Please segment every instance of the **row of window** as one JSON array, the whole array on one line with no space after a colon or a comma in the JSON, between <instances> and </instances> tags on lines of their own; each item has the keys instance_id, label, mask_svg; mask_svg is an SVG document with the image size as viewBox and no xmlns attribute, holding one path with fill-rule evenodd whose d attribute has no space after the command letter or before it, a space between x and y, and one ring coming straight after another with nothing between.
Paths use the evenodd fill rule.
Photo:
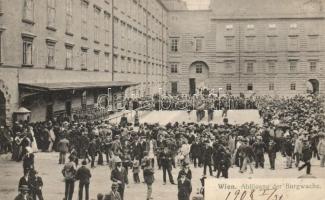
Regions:
<instances>
[{"instance_id":1,"label":"row of window","mask_svg":"<svg viewBox=\"0 0 325 200\"><path fill-rule=\"evenodd\" d=\"M100 50L94 50L92 56L94 61L90 66L89 60L90 52L89 48L81 47L80 52L80 66L81 70L89 70L91 66L94 71L99 71L101 63L101 54ZM127 66L127 70L125 72L142 73L146 73L145 70L140 71L141 66L146 67L141 61L137 62L133 60L135 62L131 62L132 58L125 59L125 57L120 59L115 57L116 61L115 68L121 68L120 72L124 72L124 67ZM33 65L33 37L29 36L23 35L23 66L27 66L32 67ZM56 63L56 59L55 52L56 41L50 40L46 40L47 52L46 67L51 68L55 68ZM74 46L71 44L65 44L66 51L65 64L65 69L72 70L74 67ZM105 59L104 63L105 67L104 66L105 71L112 71L111 67L110 54L108 53L103 53ZM150 73L155 74L161 74L161 69L162 71L161 65L156 64L152 64L153 69L151 73L150 69L148 69ZM128 63L125 63L127 59Z\"/></svg>"},{"instance_id":2,"label":"row of window","mask_svg":"<svg viewBox=\"0 0 325 200\"><path fill-rule=\"evenodd\" d=\"M280 37L275 35L269 35L265 37L266 41L265 42L266 51L276 51L279 45L278 43ZM300 46L300 39L299 35L289 35L287 39L287 50L290 51L298 51ZM319 35L308 35L308 51L319 51ZM246 36L244 41L245 45L245 50L250 51L255 51L257 46L257 37L255 36ZM225 36L225 47L227 51L234 51L235 47L235 37L233 36Z\"/></svg>"},{"instance_id":3,"label":"row of window","mask_svg":"<svg viewBox=\"0 0 325 200\"><path fill-rule=\"evenodd\" d=\"M287 50L290 51L298 51L300 46L300 42L299 37L298 35L289 35L287 41ZM270 36L266 36L266 51L276 51L278 46L279 37L274 35L268 35ZM255 36L246 36L244 41L245 45L244 47L246 51L256 51L257 43L257 37ZM319 51L319 35L309 35L308 38L308 51ZM180 37L170 37L170 52L176 53L180 51ZM225 36L225 50L228 51L234 51L235 49L235 37L233 36ZM195 37L191 43L194 48L192 48L194 51L198 52L202 51L204 38L202 37Z\"/></svg>"},{"instance_id":4,"label":"row of window","mask_svg":"<svg viewBox=\"0 0 325 200\"><path fill-rule=\"evenodd\" d=\"M277 28L277 24L272 23L267 25L267 29L272 30L276 30ZM292 23L287 27L291 30L297 30L298 28L298 24L296 23ZM230 31L234 29L234 25L232 24L228 24L224 26L227 31ZM252 30L250 31L255 30L255 25L253 24L247 24L246 26L246 30Z\"/></svg>"},{"instance_id":5,"label":"row of window","mask_svg":"<svg viewBox=\"0 0 325 200\"><path fill-rule=\"evenodd\" d=\"M204 37L198 36L196 37L194 37L192 42L191 43L192 49L197 52L201 52L203 49L203 45ZM174 53L176 53L180 51L179 45L180 43L180 38L178 37L171 37L170 40L170 51Z\"/></svg>"},{"instance_id":6,"label":"row of window","mask_svg":"<svg viewBox=\"0 0 325 200\"><path fill-rule=\"evenodd\" d=\"M171 88L172 94L177 94L178 92L178 82L176 81L172 81L171 84ZM248 83L247 86L247 91L252 91L254 90L254 86L253 83ZM274 91L275 89L275 84L273 83L269 83L268 88L269 91ZM295 91L296 89L296 83L291 83L290 86L289 85L291 91ZM227 85L226 83L226 89L227 91L231 91L232 90L232 86L229 82Z\"/></svg>"},{"instance_id":7,"label":"row of window","mask_svg":"<svg viewBox=\"0 0 325 200\"><path fill-rule=\"evenodd\" d=\"M294 73L298 71L297 68L298 61L294 60L293 61L289 61L289 71ZM255 62L253 61L251 61L246 63L246 73L253 73L255 72L254 68ZM276 73L276 61L268 61L268 73ZM309 71L312 72L317 72L317 61L315 60L311 60L313 61L309 61ZM233 72L233 66L234 62L232 61L226 61L225 64L225 71L228 72ZM178 63L170 63L170 73L178 73ZM202 73L202 68L203 68L202 64L196 64L195 69L196 67L196 73Z\"/></svg>"}]
</instances>

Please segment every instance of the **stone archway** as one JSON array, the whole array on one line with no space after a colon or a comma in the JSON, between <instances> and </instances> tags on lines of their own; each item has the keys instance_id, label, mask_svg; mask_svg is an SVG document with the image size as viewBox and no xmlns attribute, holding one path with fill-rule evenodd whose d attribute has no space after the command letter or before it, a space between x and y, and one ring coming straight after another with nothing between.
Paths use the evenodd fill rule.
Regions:
<instances>
[{"instance_id":1,"label":"stone archway","mask_svg":"<svg viewBox=\"0 0 325 200\"><path fill-rule=\"evenodd\" d=\"M206 62L200 61L196 61L192 63L189 68L189 94L191 95L195 94L197 89L206 87L208 83L209 73L209 68Z\"/></svg>"},{"instance_id":2,"label":"stone archway","mask_svg":"<svg viewBox=\"0 0 325 200\"><path fill-rule=\"evenodd\" d=\"M319 81L316 79L309 79L308 82L307 88L307 92L313 94L318 94L319 92Z\"/></svg>"}]
</instances>

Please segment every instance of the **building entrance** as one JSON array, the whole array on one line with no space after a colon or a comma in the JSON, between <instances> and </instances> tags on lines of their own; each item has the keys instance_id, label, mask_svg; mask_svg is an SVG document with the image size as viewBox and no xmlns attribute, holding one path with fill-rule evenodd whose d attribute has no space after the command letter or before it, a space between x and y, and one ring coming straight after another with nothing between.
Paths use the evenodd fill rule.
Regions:
<instances>
[{"instance_id":1,"label":"building entrance","mask_svg":"<svg viewBox=\"0 0 325 200\"><path fill-rule=\"evenodd\" d=\"M307 92L313 94L318 94L319 92L319 81L316 79L311 79L307 81L309 82L308 83Z\"/></svg>"}]
</instances>

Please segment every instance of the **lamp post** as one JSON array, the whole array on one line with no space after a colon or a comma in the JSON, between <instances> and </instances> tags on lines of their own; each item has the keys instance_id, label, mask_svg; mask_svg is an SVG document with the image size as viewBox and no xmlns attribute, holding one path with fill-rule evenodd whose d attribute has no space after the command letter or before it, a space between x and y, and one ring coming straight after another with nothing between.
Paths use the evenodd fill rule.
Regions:
<instances>
[{"instance_id":1,"label":"lamp post","mask_svg":"<svg viewBox=\"0 0 325 200\"><path fill-rule=\"evenodd\" d=\"M109 111L110 98L110 94L111 88L107 88L107 110ZM113 105L113 104L112 103L112 105Z\"/></svg>"},{"instance_id":2,"label":"lamp post","mask_svg":"<svg viewBox=\"0 0 325 200\"><path fill-rule=\"evenodd\" d=\"M161 98L162 92L162 88L159 88L159 112L161 109Z\"/></svg>"}]
</instances>

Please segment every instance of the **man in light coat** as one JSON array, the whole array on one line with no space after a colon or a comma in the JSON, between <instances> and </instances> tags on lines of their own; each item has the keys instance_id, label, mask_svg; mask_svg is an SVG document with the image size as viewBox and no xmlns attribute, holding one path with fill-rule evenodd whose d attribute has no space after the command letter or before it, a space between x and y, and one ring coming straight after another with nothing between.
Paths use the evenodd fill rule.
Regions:
<instances>
[{"instance_id":1,"label":"man in light coat","mask_svg":"<svg viewBox=\"0 0 325 200\"><path fill-rule=\"evenodd\" d=\"M321 133L320 136L320 140L317 147L318 152L320 156L320 166L323 167L324 167L325 163L325 133Z\"/></svg>"},{"instance_id":2,"label":"man in light coat","mask_svg":"<svg viewBox=\"0 0 325 200\"><path fill-rule=\"evenodd\" d=\"M64 135L61 140L60 140L58 144L59 158L59 164L65 164L66 154L67 153L69 152L69 141Z\"/></svg>"}]
</instances>

